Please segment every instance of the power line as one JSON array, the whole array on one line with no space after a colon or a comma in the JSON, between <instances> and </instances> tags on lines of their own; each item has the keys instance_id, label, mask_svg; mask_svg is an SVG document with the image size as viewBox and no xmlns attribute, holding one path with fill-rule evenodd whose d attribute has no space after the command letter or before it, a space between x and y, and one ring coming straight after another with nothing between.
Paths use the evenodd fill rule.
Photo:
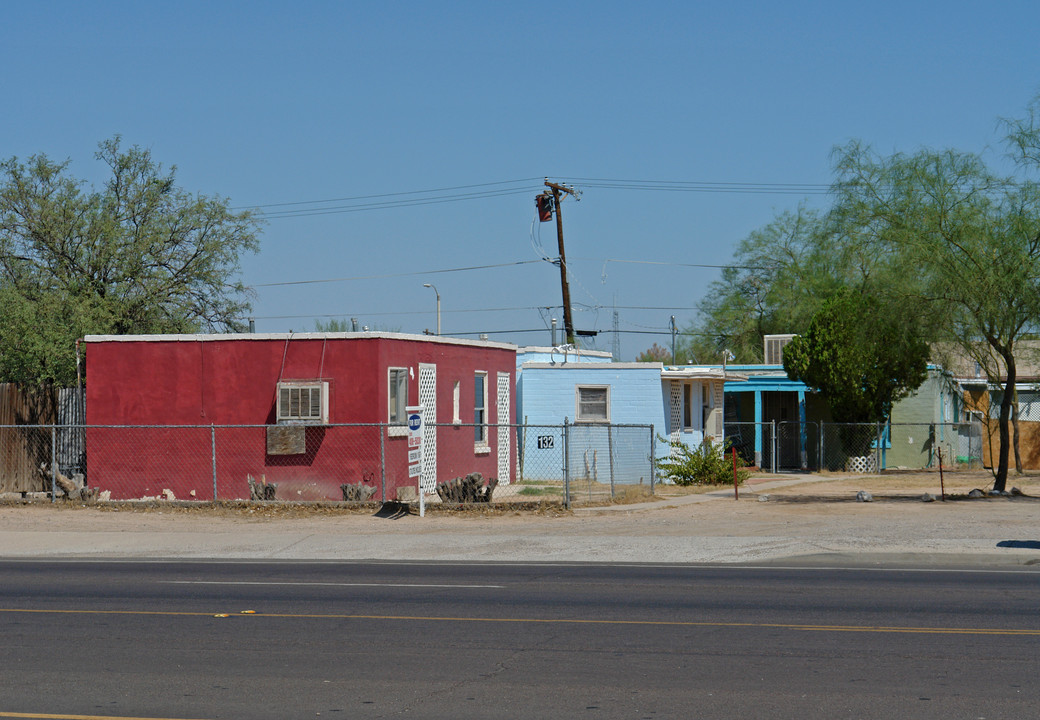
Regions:
<instances>
[{"instance_id":1,"label":"power line","mask_svg":"<svg viewBox=\"0 0 1040 720\"><path fill-rule=\"evenodd\" d=\"M312 200L261 204L249 206L242 206L234 209L260 209L270 207L276 207L339 202L344 202L411 195L429 194L491 186L533 182L538 182L542 178L525 178L523 179L502 181L437 188L426 190L406 191L336 198L321 200Z\"/></svg>"},{"instance_id":2,"label":"power line","mask_svg":"<svg viewBox=\"0 0 1040 720\"><path fill-rule=\"evenodd\" d=\"M530 184L531 180L516 180L439 189L376 194L330 199L262 204L235 208L241 210L252 210L266 219L274 219L346 213L371 210L386 209L490 198L531 192L537 185ZM488 188L459 193L450 191L468 188ZM518 184L525 183L515 187L492 187ZM346 203L331 206L328 203Z\"/></svg>"},{"instance_id":3,"label":"power line","mask_svg":"<svg viewBox=\"0 0 1040 720\"><path fill-rule=\"evenodd\" d=\"M249 286L255 288L315 284L415 276L461 272L509 267L547 262L547 260L527 260L476 266L418 271L402 273L319 279L313 279L267 283L257 283ZM726 269L767 270L773 268L766 266L693 264L689 263L677 263L662 261L646 261L593 258L577 258L575 260L603 262L661 265L680 267L690 267L714 269ZM684 307L637 307L633 306L625 309L660 309L664 310L677 309L697 309ZM601 309L608 306L594 305L594 309Z\"/></svg>"},{"instance_id":4,"label":"power line","mask_svg":"<svg viewBox=\"0 0 1040 720\"><path fill-rule=\"evenodd\" d=\"M663 265L665 266L717 269L725 269L729 268L755 270L770 270L775 268L771 266L729 265L704 264L694 263L682 263L666 261L629 260L608 258L609 259L582 257L579 257L570 259L589 262L604 262L605 265L609 263L626 264Z\"/></svg>"},{"instance_id":5,"label":"power line","mask_svg":"<svg viewBox=\"0 0 1040 720\"><path fill-rule=\"evenodd\" d=\"M494 330L484 330L472 332L452 332L447 336L469 336L513 334L534 333L543 333L547 332L547 328L540 328L538 329ZM662 331L640 330L617 330L622 334L633 334L658 335L671 336L671 330L667 329ZM695 336L714 337L713 333L705 333L686 331L677 331L675 335L684 336ZM586 331L576 330L576 334L580 336L584 332L594 332L599 335L606 335L615 332L614 330L606 330Z\"/></svg>"},{"instance_id":6,"label":"power line","mask_svg":"<svg viewBox=\"0 0 1040 720\"><path fill-rule=\"evenodd\" d=\"M418 311L410 310L402 311L386 311L370 312L356 311L341 313L289 315L261 316L249 316L256 320L277 320L319 318L330 318L396 316L428 315L435 311L429 310ZM443 314L466 314L500 312L511 312L531 310L559 310L562 306L553 306L539 305L537 306L525 306L469 309L447 309L442 311ZM697 310L698 308L690 306L610 306L618 309L637 310ZM605 308L605 306L589 307L579 306L575 309L594 311Z\"/></svg>"},{"instance_id":7,"label":"power line","mask_svg":"<svg viewBox=\"0 0 1040 720\"><path fill-rule=\"evenodd\" d=\"M486 265L399 273L324 279L317 279L268 283L259 283L249 286L254 288L342 282L360 280L382 279L459 272L488 269L508 267L538 263L543 262L539 260L528 260Z\"/></svg>"},{"instance_id":8,"label":"power line","mask_svg":"<svg viewBox=\"0 0 1040 720\"><path fill-rule=\"evenodd\" d=\"M277 219L348 213L372 210L408 207L504 196L530 193L533 189L525 187L509 190L500 190L440 197L378 202L327 208L290 210L270 212L260 212L265 219Z\"/></svg>"},{"instance_id":9,"label":"power line","mask_svg":"<svg viewBox=\"0 0 1040 720\"><path fill-rule=\"evenodd\" d=\"M370 312L354 311L346 313L290 315L265 316L250 316L257 320L324 318L366 317L385 316L401 316L428 315L433 314L433 310L416 311L412 310L405 311L388 311ZM527 307L492 308L443 310L441 314L449 314L501 312L532 310L539 310L546 306L526 306Z\"/></svg>"},{"instance_id":10,"label":"power line","mask_svg":"<svg viewBox=\"0 0 1040 720\"><path fill-rule=\"evenodd\" d=\"M733 193L755 194L828 194L832 187L828 184L790 183L709 182L694 181L625 180L620 179L567 177L562 180L588 187L594 187L608 189L641 190L680 192Z\"/></svg>"},{"instance_id":11,"label":"power line","mask_svg":"<svg viewBox=\"0 0 1040 720\"><path fill-rule=\"evenodd\" d=\"M511 180L443 187L424 190L403 191L313 200L290 201L238 206L232 210L253 210L267 219L279 219L386 209L499 197L508 195L528 193L541 187L541 178L523 178ZM567 181L601 189L655 191L662 192L735 193L750 194L820 195L830 193L832 187L827 184L636 180L592 178L562 178ZM347 203L343 205L328 207L333 203Z\"/></svg>"}]
</instances>

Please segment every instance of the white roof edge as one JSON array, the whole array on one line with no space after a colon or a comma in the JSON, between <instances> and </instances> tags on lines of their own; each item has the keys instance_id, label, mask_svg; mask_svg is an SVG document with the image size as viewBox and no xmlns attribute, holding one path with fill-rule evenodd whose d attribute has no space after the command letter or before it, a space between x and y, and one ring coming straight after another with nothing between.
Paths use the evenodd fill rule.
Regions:
<instances>
[{"instance_id":1,"label":"white roof edge","mask_svg":"<svg viewBox=\"0 0 1040 720\"><path fill-rule=\"evenodd\" d=\"M663 366L658 362L645 363L637 362L610 363L559 362L555 363L530 361L522 363L521 368L542 369L569 369L602 371L612 369L618 370L623 369L661 370Z\"/></svg>"},{"instance_id":2,"label":"white roof edge","mask_svg":"<svg viewBox=\"0 0 1040 720\"><path fill-rule=\"evenodd\" d=\"M560 347L542 346L518 346L517 353L532 353L536 352L543 353L550 353L554 351L561 353L563 352ZM577 349L567 349L567 354L597 357L609 358L613 357L612 353L605 351Z\"/></svg>"},{"instance_id":3,"label":"white roof edge","mask_svg":"<svg viewBox=\"0 0 1040 720\"><path fill-rule=\"evenodd\" d=\"M483 347L516 351L517 346L511 343L466 339L443 336L371 331L367 332L327 332L273 333L174 334L130 335L88 335L83 338L84 342L187 342L240 341L350 339L388 339Z\"/></svg>"},{"instance_id":4,"label":"white roof edge","mask_svg":"<svg viewBox=\"0 0 1040 720\"><path fill-rule=\"evenodd\" d=\"M749 379L748 375L741 373L736 373L728 371L724 373L721 368L691 368L679 369L671 368L662 370L662 379L725 379L725 381L743 382Z\"/></svg>"}]
</instances>

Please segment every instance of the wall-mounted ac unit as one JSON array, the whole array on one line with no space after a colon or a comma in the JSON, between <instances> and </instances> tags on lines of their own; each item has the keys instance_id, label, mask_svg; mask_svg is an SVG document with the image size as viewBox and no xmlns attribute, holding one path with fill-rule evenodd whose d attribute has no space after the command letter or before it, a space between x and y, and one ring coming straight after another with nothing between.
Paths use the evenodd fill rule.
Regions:
<instances>
[{"instance_id":1,"label":"wall-mounted ac unit","mask_svg":"<svg viewBox=\"0 0 1040 720\"><path fill-rule=\"evenodd\" d=\"M289 381L278 383L277 408L277 424L327 424L329 415L328 382L318 381Z\"/></svg>"}]
</instances>

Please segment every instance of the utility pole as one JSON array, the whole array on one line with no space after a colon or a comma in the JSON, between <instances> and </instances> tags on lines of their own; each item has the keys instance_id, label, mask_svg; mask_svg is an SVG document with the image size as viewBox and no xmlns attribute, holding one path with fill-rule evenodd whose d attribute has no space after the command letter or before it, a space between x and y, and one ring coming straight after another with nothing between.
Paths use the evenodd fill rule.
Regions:
<instances>
[{"instance_id":1,"label":"utility pole","mask_svg":"<svg viewBox=\"0 0 1040 720\"><path fill-rule=\"evenodd\" d=\"M613 312L613 329L612 356L614 362L621 362L621 352L619 330L619 315L616 309Z\"/></svg>"},{"instance_id":2,"label":"utility pole","mask_svg":"<svg viewBox=\"0 0 1040 720\"><path fill-rule=\"evenodd\" d=\"M567 344L574 344L575 336L572 316L564 246L561 206L561 193L569 194L577 200L580 194L571 187L551 182L546 177L544 185L551 191L556 218L560 267L564 318L564 326Z\"/></svg>"},{"instance_id":3,"label":"utility pole","mask_svg":"<svg viewBox=\"0 0 1040 720\"><path fill-rule=\"evenodd\" d=\"M671 334L671 365L677 365L678 363L676 357L676 330L675 317L673 314L670 318Z\"/></svg>"}]
</instances>

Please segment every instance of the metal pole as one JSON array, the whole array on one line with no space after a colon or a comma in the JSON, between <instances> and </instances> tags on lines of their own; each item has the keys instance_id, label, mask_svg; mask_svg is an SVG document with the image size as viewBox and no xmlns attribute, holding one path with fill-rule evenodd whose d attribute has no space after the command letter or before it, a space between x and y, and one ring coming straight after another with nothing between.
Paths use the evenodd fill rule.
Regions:
<instances>
[{"instance_id":1,"label":"metal pole","mask_svg":"<svg viewBox=\"0 0 1040 720\"><path fill-rule=\"evenodd\" d=\"M732 451L733 476L735 500L739 500L738 480L737 461L737 454L735 446Z\"/></svg>"},{"instance_id":2,"label":"metal pole","mask_svg":"<svg viewBox=\"0 0 1040 720\"><path fill-rule=\"evenodd\" d=\"M436 333L439 337L441 334L441 300L438 289L432 283L424 283L423 286L434 290L436 297Z\"/></svg>"},{"instance_id":3,"label":"metal pole","mask_svg":"<svg viewBox=\"0 0 1040 720\"><path fill-rule=\"evenodd\" d=\"M52 503L56 502L56 485L57 469L56 446L56 427L52 425L51 428L51 489Z\"/></svg>"},{"instance_id":4,"label":"metal pole","mask_svg":"<svg viewBox=\"0 0 1040 720\"><path fill-rule=\"evenodd\" d=\"M822 472L829 469L825 462L824 447L824 438L826 430L826 423L822 421L819 424L819 451L818 470Z\"/></svg>"},{"instance_id":5,"label":"metal pole","mask_svg":"<svg viewBox=\"0 0 1040 720\"><path fill-rule=\"evenodd\" d=\"M671 334L671 360L670 364L675 365L677 364L676 355L676 332L675 317L673 314L670 318Z\"/></svg>"},{"instance_id":6,"label":"metal pole","mask_svg":"<svg viewBox=\"0 0 1040 720\"><path fill-rule=\"evenodd\" d=\"M380 444L380 459L381 481L381 502L386 503L386 474L385 451L384 426L380 424L377 428L379 434Z\"/></svg>"},{"instance_id":7,"label":"metal pole","mask_svg":"<svg viewBox=\"0 0 1040 720\"><path fill-rule=\"evenodd\" d=\"M611 498L615 498L615 484L614 469L613 446L613 427L609 423L607 426L608 440L608 460L610 480Z\"/></svg>"},{"instance_id":8,"label":"metal pole","mask_svg":"<svg viewBox=\"0 0 1040 720\"><path fill-rule=\"evenodd\" d=\"M723 452L725 449L724 445L725 441L725 382L728 357L729 353L728 349L724 349L723 352L722 377L721 381L722 385L721 400L721 417ZM674 332L674 325L673 327L673 334Z\"/></svg>"},{"instance_id":9,"label":"metal pole","mask_svg":"<svg viewBox=\"0 0 1040 720\"><path fill-rule=\"evenodd\" d=\"M944 502L945 500L945 491L944 486L943 467L941 450L941 446L938 450L939 466L940 485L941 491L941 497Z\"/></svg>"},{"instance_id":10,"label":"metal pole","mask_svg":"<svg viewBox=\"0 0 1040 720\"><path fill-rule=\"evenodd\" d=\"M524 418L523 425L518 434L520 439L518 451L518 460L519 480L522 485L524 479L524 467L527 448L527 431L528 427L527 422L527 417L525 414Z\"/></svg>"},{"instance_id":11,"label":"metal pole","mask_svg":"<svg viewBox=\"0 0 1040 720\"><path fill-rule=\"evenodd\" d=\"M569 479L568 444L569 433L568 428L568 420L565 416L563 428L563 466L562 468L563 472L565 503L565 507L569 510L571 505Z\"/></svg>"},{"instance_id":12,"label":"metal pole","mask_svg":"<svg viewBox=\"0 0 1040 720\"><path fill-rule=\"evenodd\" d=\"M213 489L213 497L214 501L218 500L217 479L216 453L215 432L215 426L211 424L211 451L212 467Z\"/></svg>"},{"instance_id":13,"label":"metal pole","mask_svg":"<svg viewBox=\"0 0 1040 720\"><path fill-rule=\"evenodd\" d=\"M650 426L650 447L651 451L650 456L650 467L651 471L650 476L650 483L651 495L655 495L656 463L656 438L654 432L654 427L652 423Z\"/></svg>"},{"instance_id":14,"label":"metal pole","mask_svg":"<svg viewBox=\"0 0 1040 720\"><path fill-rule=\"evenodd\" d=\"M880 422L876 422L876 434L875 457L875 472L881 473L881 426Z\"/></svg>"},{"instance_id":15,"label":"metal pole","mask_svg":"<svg viewBox=\"0 0 1040 720\"><path fill-rule=\"evenodd\" d=\"M776 425L776 420L771 420L771 451L772 459L771 457L772 473L776 475L777 469L777 448Z\"/></svg>"}]
</instances>

